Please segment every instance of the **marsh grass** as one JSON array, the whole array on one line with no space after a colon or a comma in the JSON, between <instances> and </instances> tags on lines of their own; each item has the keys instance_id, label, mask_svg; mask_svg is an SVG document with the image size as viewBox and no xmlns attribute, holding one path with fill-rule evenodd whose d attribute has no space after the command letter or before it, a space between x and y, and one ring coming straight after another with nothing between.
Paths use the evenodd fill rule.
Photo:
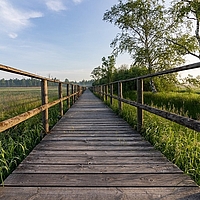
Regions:
<instances>
[{"instance_id":1,"label":"marsh grass","mask_svg":"<svg viewBox=\"0 0 200 200\"><path fill-rule=\"evenodd\" d=\"M166 110L183 116L187 116L194 119L200 120L200 95L197 93L193 92L187 93L189 92L170 92L166 93L162 92L158 93L146 92L144 92L144 103L148 105ZM127 98L136 101L137 97L136 91L130 91L124 93L124 98Z\"/></svg>"},{"instance_id":2,"label":"marsh grass","mask_svg":"<svg viewBox=\"0 0 200 200\"><path fill-rule=\"evenodd\" d=\"M42 135L41 134L43 130L40 118L42 116L36 116L0 134L0 171L1 183L17 166L29 153L40 141L42 139Z\"/></svg>"},{"instance_id":3,"label":"marsh grass","mask_svg":"<svg viewBox=\"0 0 200 200\"><path fill-rule=\"evenodd\" d=\"M18 165L30 152L41 140L43 136L42 116L41 113L12 128L4 132L0 133L0 180L2 184L5 179ZM41 105L41 99L40 92L41 94L40 88L0 88L1 95L0 106L0 121L7 119L37 107ZM61 117L59 111L59 105L55 105L49 109L49 124L51 129ZM49 101L52 101L58 98L58 93L56 87L52 87L49 91ZM64 104L64 112L68 111L67 110L67 106L65 101Z\"/></svg>"},{"instance_id":4,"label":"marsh grass","mask_svg":"<svg viewBox=\"0 0 200 200\"><path fill-rule=\"evenodd\" d=\"M151 144L155 146L155 148L162 152L167 158L178 166L182 170L187 174L200 186L200 135L199 133L180 125L145 111L144 112L144 123L143 127L142 134ZM118 101L114 99L114 104L110 107L117 113L123 117L132 127L136 129L137 123L137 112L136 108L127 104L123 104L123 109L119 114L118 105ZM109 102L106 103L109 105Z\"/></svg>"}]
</instances>

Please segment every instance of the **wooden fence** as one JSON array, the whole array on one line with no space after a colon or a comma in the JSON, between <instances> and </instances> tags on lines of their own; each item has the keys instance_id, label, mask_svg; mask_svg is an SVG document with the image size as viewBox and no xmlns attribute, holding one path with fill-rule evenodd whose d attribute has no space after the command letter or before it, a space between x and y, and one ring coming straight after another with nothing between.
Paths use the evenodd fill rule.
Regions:
<instances>
[{"instance_id":1,"label":"wooden fence","mask_svg":"<svg viewBox=\"0 0 200 200\"><path fill-rule=\"evenodd\" d=\"M54 106L59 103L60 115L63 116L63 102L67 100L67 109L69 109L71 104L75 103L75 102L85 89L85 88L78 85L62 82L58 80L54 80L40 76L27 72L3 65L0 64L0 70L8 72L33 78L41 80L41 98L42 104L41 106L34 109L28 111L19 115L6 120L0 122L0 132L2 132L26 120L42 112L42 117L43 125L45 133L49 133L49 126L48 109L53 106ZM58 99L53 101L54 102L49 102L48 97L48 82L51 82L58 83ZM63 96L63 88L64 84L66 87L66 96Z\"/></svg>"},{"instance_id":2,"label":"wooden fence","mask_svg":"<svg viewBox=\"0 0 200 200\"><path fill-rule=\"evenodd\" d=\"M114 98L118 100L118 108L120 112L122 109L123 104L121 103L124 103L137 107L137 130L140 132L142 128L143 122L143 110L144 110L162 117L194 130L200 132L200 122L196 120L178 115L173 113L158 109L152 107L144 104L143 95L143 80L147 78L151 78L156 76L160 76L176 72L178 72L191 69L200 68L200 62L192 64L191 64L171 69L163 71L134 78L112 82L108 84L101 85L95 86L91 89L95 92L99 94L103 99L108 100L108 97L110 97L110 102L111 106ZM127 82L131 82L129 81L137 81L137 101L133 101L125 99L124 99L122 94L123 90L123 83ZM114 84L117 84L118 91L118 95L113 95L113 88Z\"/></svg>"}]
</instances>

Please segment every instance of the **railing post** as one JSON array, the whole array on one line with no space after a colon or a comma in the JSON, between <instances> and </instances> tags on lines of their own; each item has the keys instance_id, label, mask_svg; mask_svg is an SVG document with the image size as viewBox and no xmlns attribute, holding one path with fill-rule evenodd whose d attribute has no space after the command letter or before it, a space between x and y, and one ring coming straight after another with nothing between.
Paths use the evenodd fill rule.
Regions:
<instances>
[{"instance_id":1,"label":"railing post","mask_svg":"<svg viewBox=\"0 0 200 200\"><path fill-rule=\"evenodd\" d=\"M103 85L103 102L105 99L105 85Z\"/></svg>"},{"instance_id":2,"label":"railing post","mask_svg":"<svg viewBox=\"0 0 200 200\"><path fill-rule=\"evenodd\" d=\"M62 99L63 98L62 89L62 83L59 83L59 87L58 85L59 89L58 92L59 90L59 99ZM62 118L63 114L63 101L60 101L59 108L60 106L60 115Z\"/></svg>"},{"instance_id":3,"label":"railing post","mask_svg":"<svg viewBox=\"0 0 200 200\"><path fill-rule=\"evenodd\" d=\"M137 103L143 104L143 79L137 79ZM138 107L137 110L137 131L140 132L141 132L142 127L143 123L143 111L142 109Z\"/></svg>"},{"instance_id":4,"label":"railing post","mask_svg":"<svg viewBox=\"0 0 200 200\"><path fill-rule=\"evenodd\" d=\"M113 93L113 84L110 84L110 103L112 106L113 102L113 97L112 99Z\"/></svg>"},{"instance_id":5,"label":"railing post","mask_svg":"<svg viewBox=\"0 0 200 200\"><path fill-rule=\"evenodd\" d=\"M81 86L78 85L78 99L80 97L81 93Z\"/></svg>"},{"instance_id":6,"label":"railing post","mask_svg":"<svg viewBox=\"0 0 200 200\"><path fill-rule=\"evenodd\" d=\"M77 102L76 101L76 90L77 92L76 88L77 90L76 85L74 85L74 102L73 103Z\"/></svg>"},{"instance_id":7,"label":"railing post","mask_svg":"<svg viewBox=\"0 0 200 200\"><path fill-rule=\"evenodd\" d=\"M101 86L98 86L98 93L101 98Z\"/></svg>"},{"instance_id":8,"label":"railing post","mask_svg":"<svg viewBox=\"0 0 200 200\"><path fill-rule=\"evenodd\" d=\"M103 86L101 84L100 89L100 93L101 99L103 95L103 90L102 92L103 89L102 88Z\"/></svg>"},{"instance_id":9,"label":"railing post","mask_svg":"<svg viewBox=\"0 0 200 200\"><path fill-rule=\"evenodd\" d=\"M118 82L118 104L119 112L121 112L122 108L122 101L119 99L123 98L122 91L122 82Z\"/></svg>"},{"instance_id":10,"label":"railing post","mask_svg":"<svg viewBox=\"0 0 200 200\"><path fill-rule=\"evenodd\" d=\"M106 85L105 88L105 96L106 102L108 100L108 96L107 98L108 92L108 85Z\"/></svg>"},{"instance_id":11,"label":"railing post","mask_svg":"<svg viewBox=\"0 0 200 200\"><path fill-rule=\"evenodd\" d=\"M74 103L74 95L73 97L74 93L74 85L72 83L71 88L71 92L72 96L71 99L73 105Z\"/></svg>"},{"instance_id":12,"label":"railing post","mask_svg":"<svg viewBox=\"0 0 200 200\"><path fill-rule=\"evenodd\" d=\"M70 96L69 98L70 94L70 84L67 84L67 98L68 96L67 103L67 109L71 108L70 107Z\"/></svg>"},{"instance_id":13,"label":"railing post","mask_svg":"<svg viewBox=\"0 0 200 200\"><path fill-rule=\"evenodd\" d=\"M48 84L46 79L42 79L41 84L41 89L42 101L42 105L48 104ZM43 126L45 133L48 133L49 132L49 128L48 115L48 108L46 109L42 112L42 116Z\"/></svg>"}]
</instances>

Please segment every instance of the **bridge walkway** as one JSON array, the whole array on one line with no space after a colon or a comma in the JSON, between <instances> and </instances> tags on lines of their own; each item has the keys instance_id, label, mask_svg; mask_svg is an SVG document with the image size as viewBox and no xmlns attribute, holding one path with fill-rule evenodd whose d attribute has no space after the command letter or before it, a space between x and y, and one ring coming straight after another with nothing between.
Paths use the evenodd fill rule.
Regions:
<instances>
[{"instance_id":1,"label":"bridge walkway","mask_svg":"<svg viewBox=\"0 0 200 200\"><path fill-rule=\"evenodd\" d=\"M4 186L0 188L0 199L36 200L71 199L99 200L102 199L135 199L139 200L156 199L200 199L200 189L194 182L177 167L168 160L148 142L144 140L139 133L135 131L124 121L88 90L79 99L50 132L35 148L30 154L5 181Z\"/></svg>"}]
</instances>

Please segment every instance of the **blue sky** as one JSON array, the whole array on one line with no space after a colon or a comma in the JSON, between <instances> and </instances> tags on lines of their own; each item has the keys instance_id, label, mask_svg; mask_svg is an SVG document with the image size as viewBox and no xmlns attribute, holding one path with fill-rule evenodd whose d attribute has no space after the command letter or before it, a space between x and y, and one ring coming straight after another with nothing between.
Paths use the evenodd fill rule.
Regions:
<instances>
[{"instance_id":1,"label":"blue sky","mask_svg":"<svg viewBox=\"0 0 200 200\"><path fill-rule=\"evenodd\" d=\"M120 30L119 30L111 24L102 20L104 13L114 5L118 3L118 0L27 0L0 0L0 63L6 65L47 77L56 78L63 80L66 78L78 81L84 79L91 79L90 74L93 69L101 64L101 58L109 56L112 51L110 44L112 40ZM128 54L117 57L116 67L125 64L131 65L132 62ZM12 78L17 77L4 72L0 72L0 78Z\"/></svg>"},{"instance_id":2,"label":"blue sky","mask_svg":"<svg viewBox=\"0 0 200 200\"><path fill-rule=\"evenodd\" d=\"M0 0L0 63L6 65L23 70L41 75L47 77L57 78L61 80L65 79L74 80L90 79L90 74L93 69L101 64L101 58L109 56L111 53L110 43L119 31L115 26L102 20L104 12L119 1L117 0L27 0ZM126 54L118 57L116 66L118 67L122 64L131 64L130 57ZM1 71L0 78L13 78L10 74Z\"/></svg>"}]
</instances>

